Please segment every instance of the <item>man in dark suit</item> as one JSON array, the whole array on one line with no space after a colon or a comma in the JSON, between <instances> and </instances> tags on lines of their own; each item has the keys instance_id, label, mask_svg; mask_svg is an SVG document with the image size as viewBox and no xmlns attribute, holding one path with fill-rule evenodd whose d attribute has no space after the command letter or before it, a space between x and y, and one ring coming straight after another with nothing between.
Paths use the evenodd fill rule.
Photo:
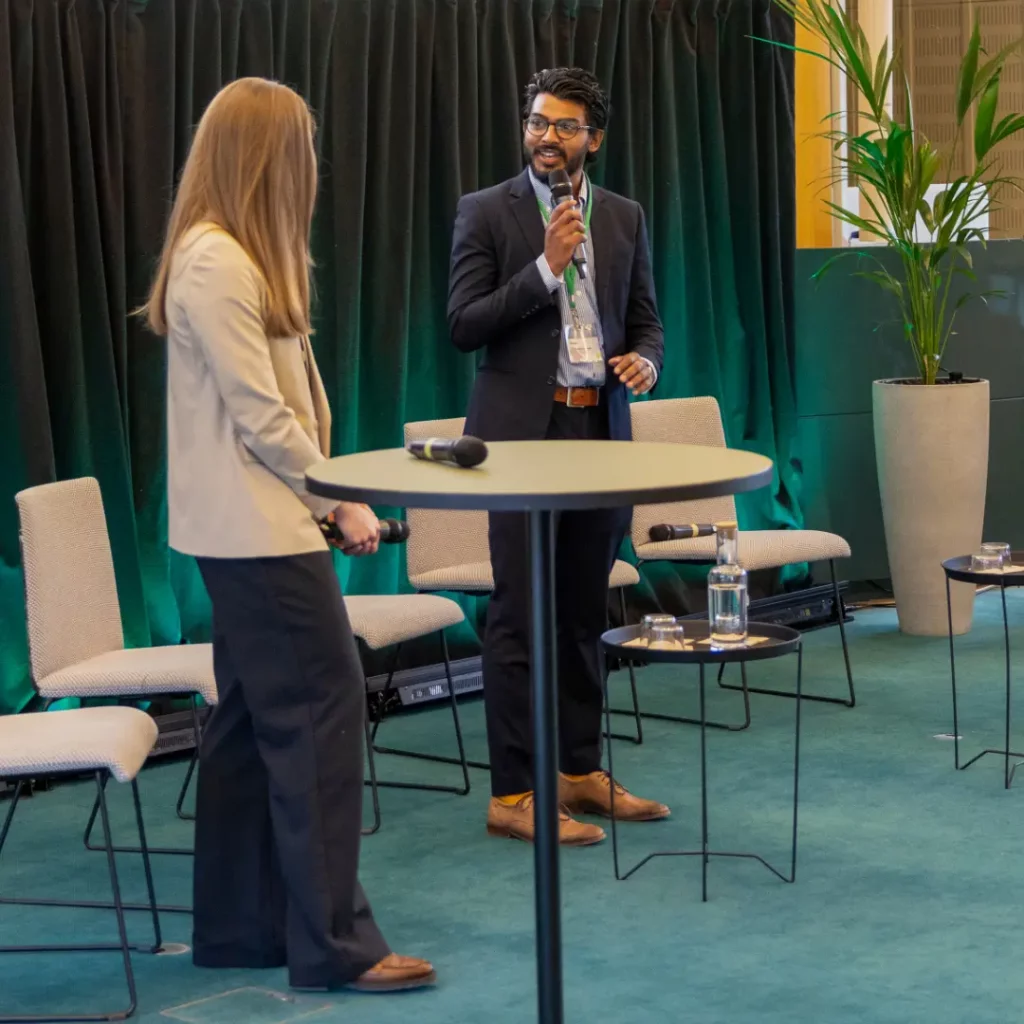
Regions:
<instances>
[{"instance_id":1,"label":"man in dark suit","mask_svg":"<svg viewBox=\"0 0 1024 1024\"><path fill-rule=\"evenodd\" d=\"M636 203L590 184L583 166L600 149L608 116L608 101L595 77L584 70L563 68L539 72L528 85L524 110L524 144L528 167L519 177L461 199L454 231L448 313L453 343L465 353L483 349L465 430L486 440L631 439L628 393L644 394L654 386L663 359L663 331L657 311L643 210ZM604 662L599 639L607 624L608 577L629 521L629 509L562 513L558 520L556 543L559 696L561 843L587 846L606 837L600 826L575 820L568 812L610 815L612 785L618 819L653 820L669 816L665 805L635 797L601 771L601 721ZM528 619L530 594L525 516L520 513L491 513L489 535L495 586L489 605L483 656L484 684L492 777L488 832L531 841L534 835ZM564 169L572 183L575 199L552 208L549 174ZM572 261L579 244L586 246L586 275Z\"/></svg>"}]
</instances>

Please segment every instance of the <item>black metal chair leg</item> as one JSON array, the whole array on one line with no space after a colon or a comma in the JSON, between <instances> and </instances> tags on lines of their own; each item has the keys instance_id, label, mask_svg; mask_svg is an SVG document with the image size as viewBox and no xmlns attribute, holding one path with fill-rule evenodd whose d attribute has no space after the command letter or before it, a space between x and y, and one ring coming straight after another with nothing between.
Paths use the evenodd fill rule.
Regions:
<instances>
[{"instance_id":1,"label":"black metal chair leg","mask_svg":"<svg viewBox=\"0 0 1024 1024\"><path fill-rule=\"evenodd\" d=\"M829 560L834 603L836 609L848 686L848 697L833 697L804 693L802 699L806 701L835 704L851 708L856 706L856 698L845 625L845 609L839 589L835 569L834 560ZM795 698L796 694L790 691L751 687L749 692L761 695ZM718 682L722 689L739 690L737 686Z\"/></svg>"},{"instance_id":2,"label":"black metal chair leg","mask_svg":"<svg viewBox=\"0 0 1024 1024\"><path fill-rule=\"evenodd\" d=\"M848 685L849 699L845 703L847 707L853 708L856 704L856 697L849 653L848 641L845 628L845 608L838 586L834 560L829 561L834 601L837 612ZM802 698L807 699L806 695Z\"/></svg>"},{"instance_id":3,"label":"black metal chair leg","mask_svg":"<svg viewBox=\"0 0 1024 1024\"><path fill-rule=\"evenodd\" d=\"M696 718L669 714L639 711L641 718L698 726L704 728L735 732L745 731L751 724L750 692L760 692L748 687L745 663L741 663L741 686L721 683L724 664L719 667L718 684L722 689L735 690L743 695L744 718L742 722L737 724L715 720L708 720L702 723L701 718ZM612 708L613 713L630 713Z\"/></svg>"},{"instance_id":4,"label":"black metal chair leg","mask_svg":"<svg viewBox=\"0 0 1024 1024\"><path fill-rule=\"evenodd\" d=\"M113 853L141 854L147 863L152 854L184 856L194 856L194 850L185 848L144 847L140 846L113 846ZM86 849L93 852L103 852L105 847L92 844L91 837L100 809L100 800L98 794L91 809L83 838L83 843ZM88 909L114 909L111 903L104 901L78 901L74 903L58 901L56 902L37 899L29 901L29 905L55 905ZM157 904L157 909L164 913L191 914L193 908L183 905ZM125 903L125 909L136 911L149 910L148 904L132 903ZM133 784L137 788L137 779Z\"/></svg>"},{"instance_id":5,"label":"black metal chair leg","mask_svg":"<svg viewBox=\"0 0 1024 1024\"><path fill-rule=\"evenodd\" d=\"M104 846L96 845L92 842L92 834L100 808L100 802L97 796L92 807L83 838L83 843L86 849L95 852L103 852ZM147 851L151 855L194 856L194 850L190 848L178 848L152 847ZM114 853L127 853L142 854L142 849L138 846L114 846Z\"/></svg>"},{"instance_id":6,"label":"black metal chair leg","mask_svg":"<svg viewBox=\"0 0 1024 1024\"><path fill-rule=\"evenodd\" d=\"M117 921L119 942L114 944L0 946L0 953L99 952L121 952L130 1005L126 1009L104 1014L21 1015L0 1017L0 1024L49 1024L57 1021L76 1022L121 1021L131 1016L137 1008L137 993L131 954L133 950L156 952L161 948L161 936L139 798L136 783L132 782L140 844L145 864L149 902L145 907L152 915L155 943L148 947L133 946L128 941L125 913L131 906L122 901L105 792L109 775L104 769L95 772L97 799L104 837L103 849L106 854L113 901L108 904L94 904L98 908L114 909ZM0 834L0 853L5 844L22 789L24 780L19 780ZM74 907L82 904L55 900L38 901L22 898L4 898L0 903Z\"/></svg>"},{"instance_id":7,"label":"black metal chair leg","mask_svg":"<svg viewBox=\"0 0 1024 1024\"><path fill-rule=\"evenodd\" d=\"M371 742L374 752L437 763L456 765L463 769L463 787L445 785L377 780L377 787L448 793L462 796L470 792L469 766L490 771L490 764L467 760L465 752L458 712L457 699L446 640L443 631L439 631L456 736L459 753L458 758L384 746L376 743L376 736L382 721L382 713L376 717L371 733ZM401 646L398 644L380 701L382 708L392 688Z\"/></svg>"},{"instance_id":8,"label":"black metal chair leg","mask_svg":"<svg viewBox=\"0 0 1024 1024\"><path fill-rule=\"evenodd\" d=\"M630 683L632 702L632 711L621 709L615 709L616 714L633 714L636 732L632 735L612 733L610 729L610 719L608 719L604 736L605 739L619 739L631 742L637 745L642 745L643 741L642 715L639 706L634 663L630 661L626 663ZM621 622L625 626L627 614L624 588L618 588ZM606 684L605 693L606 711L611 710L607 708L608 697Z\"/></svg>"},{"instance_id":9,"label":"black metal chair leg","mask_svg":"<svg viewBox=\"0 0 1024 1024\"><path fill-rule=\"evenodd\" d=\"M365 739L369 774L370 778L364 784L370 786L374 816L374 824L369 827L363 827L360 832L364 836L374 835L381 828L381 812L379 798L379 791L376 773L374 751L368 707L364 717Z\"/></svg>"},{"instance_id":10,"label":"black metal chair leg","mask_svg":"<svg viewBox=\"0 0 1024 1024\"><path fill-rule=\"evenodd\" d=\"M137 827L146 883L146 888L153 926L154 934L154 945L151 952L158 952L162 946L162 935L149 850L147 840L137 779L131 781L131 787ZM108 848L112 846L109 834L109 827L105 824L107 844Z\"/></svg>"},{"instance_id":11,"label":"black metal chair leg","mask_svg":"<svg viewBox=\"0 0 1024 1024\"><path fill-rule=\"evenodd\" d=\"M137 1006L137 997L130 948L128 943L126 923L122 903L111 830L105 792L106 772L96 772L97 795L100 805L104 842L122 955L131 1002L130 1007L124 1015L126 1017L134 1013ZM147 870L147 881L151 884L151 877ZM148 854L143 855L148 868Z\"/></svg>"},{"instance_id":12,"label":"black metal chair leg","mask_svg":"<svg viewBox=\"0 0 1024 1024\"><path fill-rule=\"evenodd\" d=\"M183 811L184 803L198 762L201 738L201 726L199 720L197 703L198 695L193 695L190 703L193 726L194 748L176 804L176 814L181 820L195 821L195 813Z\"/></svg>"}]
</instances>

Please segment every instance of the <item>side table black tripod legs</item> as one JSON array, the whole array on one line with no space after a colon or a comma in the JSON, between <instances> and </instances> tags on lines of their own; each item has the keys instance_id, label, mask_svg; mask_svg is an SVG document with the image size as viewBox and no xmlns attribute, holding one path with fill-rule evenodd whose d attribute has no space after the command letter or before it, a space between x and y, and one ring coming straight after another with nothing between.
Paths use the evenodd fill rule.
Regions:
<instances>
[{"instance_id":1,"label":"side table black tripod legs","mask_svg":"<svg viewBox=\"0 0 1024 1024\"><path fill-rule=\"evenodd\" d=\"M837 704L850 708L856 707L856 696L845 626L845 609L839 589L834 560L829 560L833 597L840 633L848 690L848 696L844 698L805 693L803 700L825 703ZM771 689L751 687L750 692L755 694L793 698L795 693ZM719 685L724 689L739 690L734 684L725 684L720 681Z\"/></svg>"},{"instance_id":2,"label":"side table black tripod legs","mask_svg":"<svg viewBox=\"0 0 1024 1024\"><path fill-rule=\"evenodd\" d=\"M615 809L615 784L610 788L611 822L614 873L617 880L624 881L653 859L660 857L700 857L702 864L702 902L708 899L708 867L712 857L756 860L783 882L795 883L797 854L801 713L803 697L802 684L803 649L801 644L796 647L797 663L796 693L791 694L795 699L793 782L793 804L790 861L788 874L782 872L758 854L711 849L709 842L708 790L707 777L707 730L710 725L706 717L706 676L704 663L699 664L700 748L701 819L701 845L699 850L679 850L657 851L649 854L623 874L621 870L618 846L618 830ZM614 781L613 744L608 742L608 768L610 776ZM606 697L606 719L610 716Z\"/></svg>"},{"instance_id":3,"label":"side table black tripod legs","mask_svg":"<svg viewBox=\"0 0 1024 1024\"><path fill-rule=\"evenodd\" d=\"M1011 664L1010 641L1006 600L1006 587L1001 582L1000 587L1004 633L1005 671L1005 702L1004 747L1000 749L987 748L983 750L964 764L960 763L959 749L960 741L954 642L952 615L950 577L946 575L946 586L953 715L954 762L955 770L964 770L988 754L997 754L1004 758L1004 789L1010 788L1018 764L1010 765L1010 758L1024 758L1024 753L1010 751L1011 715Z\"/></svg>"}]
</instances>

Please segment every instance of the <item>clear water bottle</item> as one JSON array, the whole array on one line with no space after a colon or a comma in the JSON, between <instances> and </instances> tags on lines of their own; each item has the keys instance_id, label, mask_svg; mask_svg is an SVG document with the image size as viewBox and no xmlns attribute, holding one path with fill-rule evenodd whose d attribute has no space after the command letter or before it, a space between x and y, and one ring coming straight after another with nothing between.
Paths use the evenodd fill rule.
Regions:
<instances>
[{"instance_id":1,"label":"clear water bottle","mask_svg":"<svg viewBox=\"0 0 1024 1024\"><path fill-rule=\"evenodd\" d=\"M708 612L712 645L718 647L740 646L747 638L748 584L747 573L738 563L738 528L735 522L716 524L717 552L717 563L710 571L708 577Z\"/></svg>"}]
</instances>

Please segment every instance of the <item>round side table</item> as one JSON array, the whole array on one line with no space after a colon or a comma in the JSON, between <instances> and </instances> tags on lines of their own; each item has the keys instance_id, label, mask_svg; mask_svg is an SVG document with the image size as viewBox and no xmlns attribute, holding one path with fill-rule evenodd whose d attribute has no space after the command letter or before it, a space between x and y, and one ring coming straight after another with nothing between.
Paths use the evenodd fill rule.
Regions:
<instances>
[{"instance_id":1,"label":"round side table","mask_svg":"<svg viewBox=\"0 0 1024 1024\"><path fill-rule=\"evenodd\" d=\"M947 608L949 625L949 641L952 693L954 752L955 769L964 770L988 754L996 754L1004 757L1004 788L1009 789L1018 764L1010 765L1010 758L1024 758L1024 753L1010 751L1011 707L1011 670L1010 645L1006 598L1007 588L1024 586L1024 571L982 572L971 570L972 558L967 555L948 559L942 563L946 579ZM1005 671L1005 704L1004 749L984 749L964 764L960 764L957 689L951 606L951 581L984 586L998 586L1000 590L1004 631ZM1012 565L1024 565L1024 552L1015 551L1012 555Z\"/></svg>"},{"instance_id":2,"label":"round side table","mask_svg":"<svg viewBox=\"0 0 1024 1024\"><path fill-rule=\"evenodd\" d=\"M748 624L748 644L739 647L715 648L708 643L710 632L708 620L682 620L685 629L686 649L654 650L630 644L640 638L641 626L628 626L606 632L602 638L604 647L618 659L643 664L663 663L699 666L701 817L701 849L660 851L649 854L622 875L620 871L617 832L614 810L614 784L611 788L612 807L611 826L615 875L618 880L626 880L654 858L699 856L702 860L702 901L707 901L708 860L713 857L756 860L784 882L794 883L796 868L800 739L802 692L802 640L799 631L785 626L757 622ZM792 839L789 873L784 874L756 853L710 850L708 839L708 801L706 735L709 724L706 715L705 692L705 667L778 658L796 653L797 664L795 702ZM612 742L608 741L609 773L614 780ZM610 714L606 699L606 717Z\"/></svg>"},{"instance_id":3,"label":"round side table","mask_svg":"<svg viewBox=\"0 0 1024 1024\"><path fill-rule=\"evenodd\" d=\"M306 472L310 493L335 499L414 508L528 512L531 589L531 648L535 805L535 840L534 845L538 986L538 1019L545 1024L563 1024L558 822L557 657L556 653L554 530L555 515L562 510L607 509L716 496L754 490L772 481L772 461L754 453L716 447L669 443L555 440L489 443L487 461L472 469L418 460L403 449L364 452L328 460Z\"/></svg>"}]
</instances>

